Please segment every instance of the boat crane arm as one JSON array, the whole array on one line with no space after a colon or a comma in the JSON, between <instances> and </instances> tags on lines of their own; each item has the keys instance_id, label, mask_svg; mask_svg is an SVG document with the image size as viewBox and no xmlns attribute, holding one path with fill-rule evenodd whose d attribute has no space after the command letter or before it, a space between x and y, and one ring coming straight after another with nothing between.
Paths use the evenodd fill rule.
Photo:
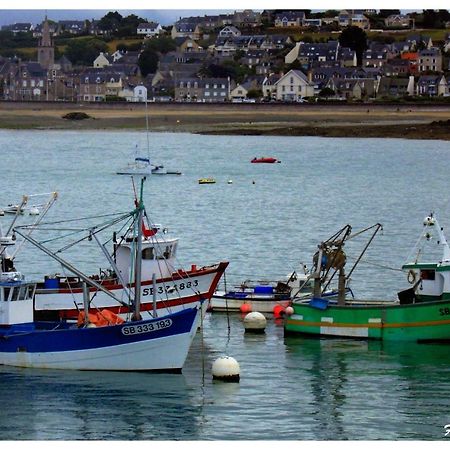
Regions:
<instances>
[{"instance_id":1,"label":"boat crane arm","mask_svg":"<svg viewBox=\"0 0 450 450\"><path fill-rule=\"evenodd\" d=\"M37 225L42 221L46 214L57 199L58 195L58 193L57 192L53 192L52 191L50 200L46 203L41 214L40 215L32 225L32 226L29 230L28 235L32 235L31 234L35 228L33 227ZM12 261L15 258L18 252L24 244L25 241L22 241L18 246L14 252L11 257ZM27 198L44 195L46 194L34 194L36 195L31 195Z\"/></svg>"},{"instance_id":2,"label":"boat crane arm","mask_svg":"<svg viewBox=\"0 0 450 450\"><path fill-rule=\"evenodd\" d=\"M65 268L79 277L88 284L99 290L103 292L124 306L128 306L128 304L115 296L112 292L107 289L100 284L90 278L82 272L60 257L55 254L30 236L22 232L17 228L13 231L18 234L26 240L34 245L49 256L51 257L61 264Z\"/></svg>"},{"instance_id":3,"label":"boat crane arm","mask_svg":"<svg viewBox=\"0 0 450 450\"><path fill-rule=\"evenodd\" d=\"M5 236L8 236L13 228L15 223L21 212L23 207L27 204L28 200L28 196L24 195L22 198L22 201L18 207L15 215L7 231Z\"/></svg>"}]
</instances>

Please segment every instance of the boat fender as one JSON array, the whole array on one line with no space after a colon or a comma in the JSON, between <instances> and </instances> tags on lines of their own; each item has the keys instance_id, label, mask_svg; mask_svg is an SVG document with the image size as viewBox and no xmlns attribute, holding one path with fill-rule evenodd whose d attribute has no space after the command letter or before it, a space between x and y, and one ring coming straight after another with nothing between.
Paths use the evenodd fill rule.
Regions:
<instances>
[{"instance_id":1,"label":"boat fender","mask_svg":"<svg viewBox=\"0 0 450 450\"><path fill-rule=\"evenodd\" d=\"M408 273L407 279L410 284L414 284L416 280L416 273L415 271L411 269Z\"/></svg>"},{"instance_id":2,"label":"boat fender","mask_svg":"<svg viewBox=\"0 0 450 450\"><path fill-rule=\"evenodd\" d=\"M273 312L274 316L275 319L282 318L285 314L285 309L283 306L279 305L275 305L273 308Z\"/></svg>"}]
</instances>

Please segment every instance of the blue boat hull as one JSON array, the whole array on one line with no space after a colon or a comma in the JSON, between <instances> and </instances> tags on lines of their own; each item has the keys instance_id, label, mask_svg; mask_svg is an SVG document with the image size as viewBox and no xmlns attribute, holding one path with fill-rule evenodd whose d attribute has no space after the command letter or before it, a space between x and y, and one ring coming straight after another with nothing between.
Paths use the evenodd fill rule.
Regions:
<instances>
[{"instance_id":1,"label":"blue boat hull","mask_svg":"<svg viewBox=\"0 0 450 450\"><path fill-rule=\"evenodd\" d=\"M199 307L188 309L156 319L128 322L118 325L93 328L78 328L74 325L63 322L38 322L0 327L0 364L27 367L90 370L143 370L174 371L181 370L188 353L190 345L195 334L200 316Z\"/></svg>"}]
</instances>

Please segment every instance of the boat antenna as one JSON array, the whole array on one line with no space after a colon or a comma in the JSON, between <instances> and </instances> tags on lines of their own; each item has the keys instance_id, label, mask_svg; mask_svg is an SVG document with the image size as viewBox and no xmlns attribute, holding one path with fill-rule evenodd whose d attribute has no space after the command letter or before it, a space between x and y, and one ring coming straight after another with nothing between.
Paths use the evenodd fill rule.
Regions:
<instances>
[{"instance_id":1,"label":"boat antenna","mask_svg":"<svg viewBox=\"0 0 450 450\"><path fill-rule=\"evenodd\" d=\"M146 125L146 133L147 151L147 155L150 160L150 154L149 135L149 125L148 108L148 104L147 97L146 95L145 102L145 107Z\"/></svg>"}]
</instances>

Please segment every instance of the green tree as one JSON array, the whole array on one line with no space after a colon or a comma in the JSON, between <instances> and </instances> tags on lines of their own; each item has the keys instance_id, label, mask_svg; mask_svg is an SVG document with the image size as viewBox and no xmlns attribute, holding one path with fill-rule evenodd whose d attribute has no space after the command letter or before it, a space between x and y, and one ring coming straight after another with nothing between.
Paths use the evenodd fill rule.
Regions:
<instances>
[{"instance_id":1,"label":"green tree","mask_svg":"<svg viewBox=\"0 0 450 450\"><path fill-rule=\"evenodd\" d=\"M138 63L142 76L145 77L149 74L154 73L157 71L159 59L159 55L156 51L147 48L139 55Z\"/></svg>"},{"instance_id":2,"label":"green tree","mask_svg":"<svg viewBox=\"0 0 450 450\"><path fill-rule=\"evenodd\" d=\"M342 32L339 37L339 42L342 47L347 47L355 51L356 53L358 65L361 65L363 52L368 48L367 43L367 36L365 32L360 28L356 26L347 26Z\"/></svg>"},{"instance_id":3,"label":"green tree","mask_svg":"<svg viewBox=\"0 0 450 450\"><path fill-rule=\"evenodd\" d=\"M163 54L165 54L171 51L175 51L177 47L175 40L169 37L165 36L158 36L160 37L153 38L148 40L145 47L150 50Z\"/></svg>"},{"instance_id":4,"label":"green tree","mask_svg":"<svg viewBox=\"0 0 450 450\"><path fill-rule=\"evenodd\" d=\"M107 44L103 40L96 38L85 38L83 39L74 39L70 41L67 45L65 53L68 59L75 65L84 65L91 66L93 62L100 52L107 52Z\"/></svg>"},{"instance_id":5,"label":"green tree","mask_svg":"<svg viewBox=\"0 0 450 450\"><path fill-rule=\"evenodd\" d=\"M101 18L98 24L98 26L101 30L106 31L112 33L118 30L121 24L123 18L121 14L116 11L114 12L108 12L105 16Z\"/></svg>"}]
</instances>

